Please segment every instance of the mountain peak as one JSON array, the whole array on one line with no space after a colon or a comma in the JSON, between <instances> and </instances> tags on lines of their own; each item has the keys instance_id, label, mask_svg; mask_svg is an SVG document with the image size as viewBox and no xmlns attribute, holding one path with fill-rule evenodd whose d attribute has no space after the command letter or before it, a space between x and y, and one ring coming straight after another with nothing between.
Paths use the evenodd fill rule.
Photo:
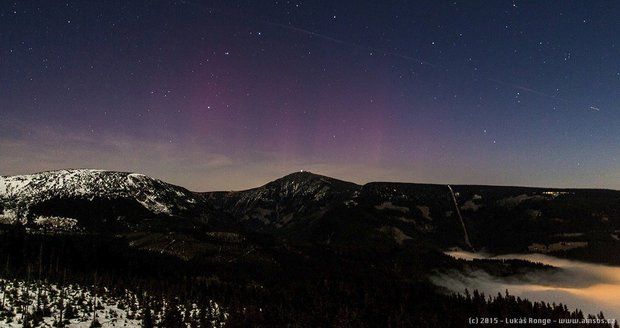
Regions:
<instances>
[{"instance_id":1,"label":"mountain peak","mask_svg":"<svg viewBox=\"0 0 620 328\"><path fill-rule=\"evenodd\" d=\"M291 173L280 178L267 184L268 185L286 185L290 184L301 185L327 185L351 188L355 188L359 186L354 183L318 174L308 171L302 170L300 171Z\"/></svg>"},{"instance_id":2,"label":"mountain peak","mask_svg":"<svg viewBox=\"0 0 620 328\"><path fill-rule=\"evenodd\" d=\"M310 172L311 171L299 170L301 171L294 172L286 175L279 179L277 180L282 180L301 179L309 179L321 177L326 177L321 175Z\"/></svg>"}]
</instances>

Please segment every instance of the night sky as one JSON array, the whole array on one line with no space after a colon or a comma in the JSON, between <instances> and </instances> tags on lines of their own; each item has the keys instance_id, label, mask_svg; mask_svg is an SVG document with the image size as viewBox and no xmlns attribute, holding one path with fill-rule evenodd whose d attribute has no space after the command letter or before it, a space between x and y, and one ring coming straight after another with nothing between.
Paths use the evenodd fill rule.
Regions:
<instances>
[{"instance_id":1,"label":"night sky","mask_svg":"<svg viewBox=\"0 0 620 328\"><path fill-rule=\"evenodd\" d=\"M257 186L294 171L305 170L358 182L381 180L412 182L487 184L572 187L600 187L620 189L620 1L308 1L161 1L21 1L0 3L0 175L11 175L63 168L95 168L141 172L195 190L237 189Z\"/></svg>"}]
</instances>

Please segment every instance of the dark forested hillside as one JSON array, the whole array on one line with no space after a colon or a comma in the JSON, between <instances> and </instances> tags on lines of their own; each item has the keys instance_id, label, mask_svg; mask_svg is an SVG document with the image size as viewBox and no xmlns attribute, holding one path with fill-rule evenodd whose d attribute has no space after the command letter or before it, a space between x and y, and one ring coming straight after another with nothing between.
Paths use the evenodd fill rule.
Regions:
<instances>
[{"instance_id":1,"label":"dark forested hillside","mask_svg":"<svg viewBox=\"0 0 620 328\"><path fill-rule=\"evenodd\" d=\"M62 327L58 303L62 289L74 285L91 296L104 294L106 302L131 294L141 298L132 312L102 304L106 321L120 316L129 324L175 327L184 321L196 327L211 326L225 320L227 326L362 327L462 327L475 317L583 318L583 312L557 304L534 303L504 293L489 298L472 289L457 295L433 284L428 278L440 270L481 270L495 277L510 277L557 269L522 261L477 260L465 263L443 254L450 248L470 249L464 235L468 234L472 248L503 252L536 252L613 264L619 257L620 192L605 190L567 190L509 187L424 185L395 183L370 183L362 186L305 172L290 175L258 188L236 192L194 193L142 176L118 173L57 171L33 177L3 177L0 183L0 270L6 295L25 288L42 290L56 300L18 307L14 297L2 303L0 320L19 320L37 325L45 315ZM83 318L93 308L82 307Z\"/></svg>"}]
</instances>

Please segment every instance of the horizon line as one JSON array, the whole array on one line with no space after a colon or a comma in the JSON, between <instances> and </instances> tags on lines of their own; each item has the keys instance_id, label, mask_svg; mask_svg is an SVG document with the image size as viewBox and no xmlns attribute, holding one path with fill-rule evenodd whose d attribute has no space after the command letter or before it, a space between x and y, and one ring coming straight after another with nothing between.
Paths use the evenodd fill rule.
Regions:
<instances>
[{"instance_id":1,"label":"horizon line","mask_svg":"<svg viewBox=\"0 0 620 328\"><path fill-rule=\"evenodd\" d=\"M472 184L454 183L420 182L380 180L376 181L368 181L364 183L359 183L305 170L296 171L286 174L257 186L244 189L228 190L213 190L201 191L191 190L184 186L168 182L165 180L155 176L135 171L112 170L97 168L79 167L81 168L70 168L52 169L23 174L11 175L4 175L0 174L0 178L6 178L64 171L94 171L114 173L133 174L140 174L163 182L175 186L180 187L192 192L199 193L234 192L240 192L259 188L273 182L295 174L304 173L349 183L362 187L369 184L378 183L408 184L421 185L452 186L472 186L485 187L516 188L539 189L564 190L572 190L611 191L620 192L620 189L593 187L563 187L520 185L496 184L480 184L476 183Z\"/></svg>"}]
</instances>

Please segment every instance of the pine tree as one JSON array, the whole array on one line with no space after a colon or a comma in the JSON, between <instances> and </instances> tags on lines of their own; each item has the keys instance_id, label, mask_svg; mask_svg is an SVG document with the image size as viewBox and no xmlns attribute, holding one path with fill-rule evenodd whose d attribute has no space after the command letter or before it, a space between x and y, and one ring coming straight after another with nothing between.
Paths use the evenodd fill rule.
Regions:
<instances>
[{"instance_id":1,"label":"pine tree","mask_svg":"<svg viewBox=\"0 0 620 328\"><path fill-rule=\"evenodd\" d=\"M153 328L154 326L153 320L150 307L148 306L146 306L144 310L143 318L142 323L142 327L145 328Z\"/></svg>"},{"instance_id":2,"label":"pine tree","mask_svg":"<svg viewBox=\"0 0 620 328\"><path fill-rule=\"evenodd\" d=\"M183 321L178 309L176 299L173 298L173 301L168 304L167 306L161 322L159 326L163 328L174 328L183 326Z\"/></svg>"},{"instance_id":3,"label":"pine tree","mask_svg":"<svg viewBox=\"0 0 620 328\"><path fill-rule=\"evenodd\" d=\"M97 319L95 318L91 323L89 327L90 328L97 328L101 327L101 325Z\"/></svg>"}]
</instances>

